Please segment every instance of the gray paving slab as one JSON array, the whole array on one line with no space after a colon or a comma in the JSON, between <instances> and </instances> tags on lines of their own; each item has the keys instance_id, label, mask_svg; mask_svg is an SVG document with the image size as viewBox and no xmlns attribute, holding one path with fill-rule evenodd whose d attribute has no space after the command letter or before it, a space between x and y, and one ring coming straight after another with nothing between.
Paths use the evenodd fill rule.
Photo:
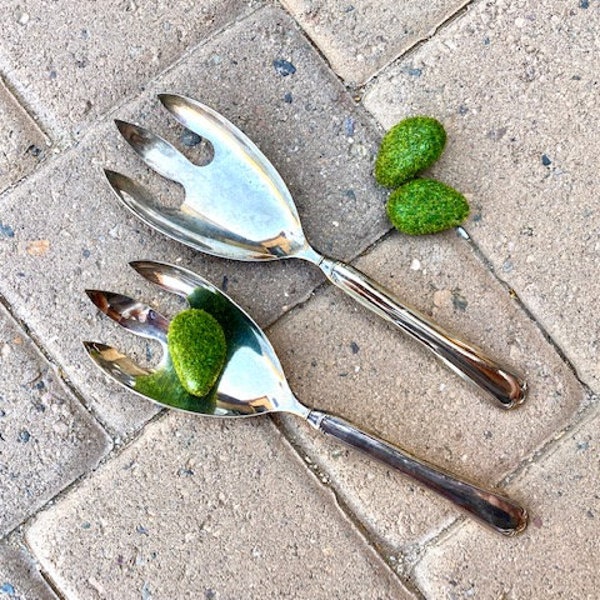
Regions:
<instances>
[{"instance_id":1,"label":"gray paving slab","mask_svg":"<svg viewBox=\"0 0 600 600\"><path fill-rule=\"evenodd\" d=\"M0 78L0 192L7 188L32 171L43 159L47 153L49 141L35 122L20 105ZM4 230L0 222L0 237L10 235L10 230Z\"/></svg>"},{"instance_id":2,"label":"gray paving slab","mask_svg":"<svg viewBox=\"0 0 600 600\"><path fill-rule=\"evenodd\" d=\"M8 0L3 3L3 17L0 27L1 64L6 77L30 106L61 138L78 137L104 112L144 89L146 83L216 31L260 5L258 0L203 0L199 2L174 3L159 1L149 3L132 1L96 3L73 3L66 0L51 3Z\"/></svg>"},{"instance_id":3,"label":"gray paving slab","mask_svg":"<svg viewBox=\"0 0 600 600\"><path fill-rule=\"evenodd\" d=\"M56 160L6 199L2 219L15 235L0 241L0 259L3 273L0 290L65 369L100 418L119 434L137 427L157 410L110 385L86 357L80 342L82 338L112 343L125 350L132 348L133 340L99 317L83 293L85 288L104 288L140 296L148 302L159 300L157 293L126 267L128 261L145 258L176 262L191 267L227 290L263 324L269 324L293 304L305 299L322 279L316 267L289 261L267 264L231 262L198 254L153 232L118 205L104 178L102 167L117 169L139 179L164 198L181 192L146 170L110 122L104 122L76 148ZM297 201L307 234L319 249L340 258L350 258L372 243L388 228L382 207L385 195L375 187L370 172L378 135L367 116L354 103L314 50L283 11L268 8L252 15L197 50L164 78L150 85L142 98L118 111L117 117L138 121L176 141L182 130L169 129L170 123L154 94L171 89L204 100L243 127L280 170ZM272 63L283 59L295 65L296 72L285 77ZM137 349L144 357L154 349L143 344Z\"/></svg>"},{"instance_id":4,"label":"gray paving slab","mask_svg":"<svg viewBox=\"0 0 600 600\"><path fill-rule=\"evenodd\" d=\"M511 484L511 490L529 496L532 524L524 535L513 540L500 539L483 533L466 524L429 549L415 571L415 579L428 598L468 597L480 599L515 598L595 598L600 584L598 560L599 545L597 520L600 513L600 500L597 492L600 481L598 454L600 447L598 432L599 419L596 415L563 439L542 459L528 467L524 475Z\"/></svg>"},{"instance_id":5,"label":"gray paving slab","mask_svg":"<svg viewBox=\"0 0 600 600\"><path fill-rule=\"evenodd\" d=\"M439 26L469 2L462 0L436 0L426 3L379 1L360 0L349 2L342 0L282 0L282 4L291 12L328 59L333 69L350 84L359 85L364 83L386 65L418 43L432 35Z\"/></svg>"},{"instance_id":6,"label":"gray paving slab","mask_svg":"<svg viewBox=\"0 0 600 600\"><path fill-rule=\"evenodd\" d=\"M30 556L21 549L5 543L0 543L0 597L8 599L21 600L58 600L56 595L40 575L38 568Z\"/></svg>"},{"instance_id":7,"label":"gray paving slab","mask_svg":"<svg viewBox=\"0 0 600 600\"><path fill-rule=\"evenodd\" d=\"M496 407L482 393L453 374L430 353L391 326L346 299L337 289L320 289L314 299L280 319L268 330L296 395L310 406L326 408L431 462L471 480L493 486L573 419L585 396L577 380L504 287L489 274L466 242L450 232L440 235L417 238L394 233L357 261L358 266L408 304L428 315L455 334L485 349L487 353L524 375L530 387L527 403L510 412ZM417 544L431 537L460 514L442 500L385 467L379 466L288 419L286 424L313 462L319 465L338 492L376 536L402 553L411 554ZM521 488L515 498L526 505L532 498Z\"/></svg>"},{"instance_id":8,"label":"gray paving slab","mask_svg":"<svg viewBox=\"0 0 600 600\"><path fill-rule=\"evenodd\" d=\"M600 316L597 299L600 292L598 280L600 215L594 195L600 184L599 173L600 125L597 117L597 75L600 64L595 48L600 20L600 5L592 2L557 3L547 0L532 5L523 1L474 3L468 13L379 77L365 98L365 104L387 128L406 114L424 113L436 115L448 127L449 143L445 154L432 173L468 194L474 208L474 217L467 228L501 277L510 284L576 367L581 378L596 390L600 389ZM420 70L420 77L411 77L408 69Z\"/></svg>"},{"instance_id":9,"label":"gray paving slab","mask_svg":"<svg viewBox=\"0 0 600 600\"><path fill-rule=\"evenodd\" d=\"M61 593L70 598L310 598L411 598L335 504L333 495L316 481L267 418L226 422L173 413L146 427L142 437L49 510L40 514L25 534L30 546Z\"/></svg>"},{"instance_id":10,"label":"gray paving slab","mask_svg":"<svg viewBox=\"0 0 600 600\"><path fill-rule=\"evenodd\" d=\"M61 384L55 372L36 350L32 343L0 306L0 370L2 374L2 388L0 392L0 477L2 481L0 488L0 536L4 535L33 513L75 479L93 468L110 447L110 441L104 432L79 403Z\"/></svg>"}]
</instances>

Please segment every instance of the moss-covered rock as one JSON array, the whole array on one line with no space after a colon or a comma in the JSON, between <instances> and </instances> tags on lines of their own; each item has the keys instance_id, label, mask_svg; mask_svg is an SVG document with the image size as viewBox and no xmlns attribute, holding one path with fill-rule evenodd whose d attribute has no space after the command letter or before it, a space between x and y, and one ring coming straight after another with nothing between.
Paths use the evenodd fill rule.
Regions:
<instances>
[{"instance_id":1,"label":"moss-covered rock","mask_svg":"<svg viewBox=\"0 0 600 600\"><path fill-rule=\"evenodd\" d=\"M226 339L223 329L217 320L204 310L192 308L179 312L171 322L168 333L168 349L176 373L184 389L195 396L205 396L216 382L224 366L227 349Z\"/></svg>"},{"instance_id":2,"label":"moss-covered rock","mask_svg":"<svg viewBox=\"0 0 600 600\"><path fill-rule=\"evenodd\" d=\"M436 233L459 225L465 220L469 213L469 205L464 196L454 189L438 181L427 179L414 179L395 190L390 194L387 204L387 214L394 227L400 231L408 234L415 235Z\"/></svg>"},{"instance_id":3,"label":"moss-covered rock","mask_svg":"<svg viewBox=\"0 0 600 600\"><path fill-rule=\"evenodd\" d=\"M446 142L446 133L442 124L434 118L425 116L415 116L403 120L391 128L383 137L376 160L374 173L376 181L384 187L395 188L412 179L419 173L433 164L440 157Z\"/></svg>"}]
</instances>

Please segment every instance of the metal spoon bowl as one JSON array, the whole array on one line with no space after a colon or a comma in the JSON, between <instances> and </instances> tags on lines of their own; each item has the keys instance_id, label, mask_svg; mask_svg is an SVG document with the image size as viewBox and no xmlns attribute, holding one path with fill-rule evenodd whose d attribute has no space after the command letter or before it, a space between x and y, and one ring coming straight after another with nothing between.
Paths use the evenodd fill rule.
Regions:
<instances>
[{"instance_id":1,"label":"metal spoon bowl","mask_svg":"<svg viewBox=\"0 0 600 600\"><path fill-rule=\"evenodd\" d=\"M108 181L119 200L138 217L167 236L203 252L230 259L265 261L284 258L299 258L318 265L329 280L363 305L400 328L423 344L459 375L477 385L486 392L503 408L512 408L523 402L526 394L526 384L522 379L484 355L481 350L458 339L417 311L404 305L389 292L352 267L324 256L310 246L305 236L290 192L276 169L248 137L220 114L197 101L176 94L164 94L159 97L164 106L183 126L211 142L214 150L213 160L206 165L196 166L164 139L139 126L121 121L116 122L121 134L147 165L163 176L182 185L185 190L185 200L178 209L165 207L146 189L129 178L114 171L105 171Z\"/></svg>"},{"instance_id":2,"label":"metal spoon bowl","mask_svg":"<svg viewBox=\"0 0 600 600\"><path fill-rule=\"evenodd\" d=\"M316 429L330 435L399 471L446 498L475 518L502 534L513 535L525 529L527 522L527 511L505 496L458 479L449 473L414 457L402 450L359 429L338 417L306 407L296 399L288 384L274 349L258 325L229 297L198 275L175 266L150 261L132 262L133 268L148 280L167 290L185 298L190 306L208 311L223 325L228 348L225 367L213 389L203 398L194 397L184 391L171 366L167 341L168 319L144 303L120 294L98 291L88 291L88 295L100 310L132 333L158 341L163 349L162 361L155 370L142 368L127 356L107 345L85 341L85 348L96 364L121 385L162 405L197 414L234 418L277 412L291 413L304 419ZM150 389L143 384L150 377L161 384Z\"/></svg>"}]
</instances>

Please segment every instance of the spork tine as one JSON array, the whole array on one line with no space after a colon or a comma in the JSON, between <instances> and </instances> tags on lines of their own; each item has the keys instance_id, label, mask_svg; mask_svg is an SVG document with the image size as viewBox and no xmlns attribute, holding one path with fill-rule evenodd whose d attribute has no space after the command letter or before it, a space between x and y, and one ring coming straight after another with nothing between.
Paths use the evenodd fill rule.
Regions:
<instances>
[{"instance_id":1,"label":"spork tine","mask_svg":"<svg viewBox=\"0 0 600 600\"><path fill-rule=\"evenodd\" d=\"M286 185L274 167L248 137L220 114L196 101L179 95L167 94L158 96L164 106L183 126L211 142L214 150L213 160L206 166L195 165L164 139L139 126L120 121L116 123L124 138L149 166L163 176L181 184L185 190L185 200L178 209L164 207L149 191L129 178L113 171L106 171L107 178L118 198L139 218L166 235L203 252L230 259L249 260L269 260L293 257L306 260L319 266L328 279L362 304L421 342L458 374L478 385L495 399L502 408L512 408L524 400L526 392L525 382L487 357L478 349L458 339L415 310L404 305L387 291L354 268L324 256L313 249L305 238L294 202Z\"/></svg>"},{"instance_id":2,"label":"spork tine","mask_svg":"<svg viewBox=\"0 0 600 600\"><path fill-rule=\"evenodd\" d=\"M115 349L99 343L85 342L86 349L97 365L122 385L165 406L218 417L236 418L275 412L293 413L309 422L315 429L330 435L399 471L446 498L465 511L502 534L513 535L523 530L528 522L526 510L505 496L457 479L449 473L415 458L404 451L360 430L340 418L302 405L292 393L273 348L259 326L230 298L198 275L175 266L148 261L131 263L138 273L166 290L186 298L190 307L203 309L217 319L224 329L227 345L225 366L217 382L205 397L190 396L181 386L171 363L166 336L170 322L153 309L138 301L119 294L89 290L88 295L100 310L131 332L159 341L163 348L162 360L156 370L143 369L132 360Z\"/></svg>"}]
</instances>

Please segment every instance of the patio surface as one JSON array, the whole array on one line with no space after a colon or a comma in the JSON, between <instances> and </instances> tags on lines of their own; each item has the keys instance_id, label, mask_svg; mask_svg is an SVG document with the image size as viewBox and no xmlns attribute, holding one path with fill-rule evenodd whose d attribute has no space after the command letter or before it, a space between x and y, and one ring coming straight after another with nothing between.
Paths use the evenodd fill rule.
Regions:
<instances>
[{"instance_id":1,"label":"patio surface","mask_svg":"<svg viewBox=\"0 0 600 600\"><path fill-rule=\"evenodd\" d=\"M4 0L0 26L0 492L0 600L253 599L597 599L600 586L600 159L600 2L596 0L434 0L428 4L357 0L248 0L51 2ZM277 167L293 194L308 238L319 251L352 263L407 303L524 375L530 388L525 404L505 412L417 344L325 282L318 269L299 261L240 263L199 254L154 232L119 205L103 177L103 166L127 173L166 196L181 197L181 190L148 171L113 127L115 118L137 122L175 141L194 156L156 97L167 90L208 103L246 132ZM318 433L297 418L280 416L238 421L213 420L162 409L113 384L89 360L80 341L97 340L156 359L156 347L133 339L97 312L83 291L88 287L123 292L159 307L169 300L126 265L137 259L154 259L190 268L225 290L265 328L297 397L308 406L329 410L457 475L499 489L528 507L531 522L525 533L509 539L485 528L421 486ZM463 230L415 238L392 231L384 213L387 194L372 178L374 158L383 133L401 118L417 114L433 115L445 125L449 141L442 157L427 174L463 191L473 208Z\"/></svg>"}]
</instances>

